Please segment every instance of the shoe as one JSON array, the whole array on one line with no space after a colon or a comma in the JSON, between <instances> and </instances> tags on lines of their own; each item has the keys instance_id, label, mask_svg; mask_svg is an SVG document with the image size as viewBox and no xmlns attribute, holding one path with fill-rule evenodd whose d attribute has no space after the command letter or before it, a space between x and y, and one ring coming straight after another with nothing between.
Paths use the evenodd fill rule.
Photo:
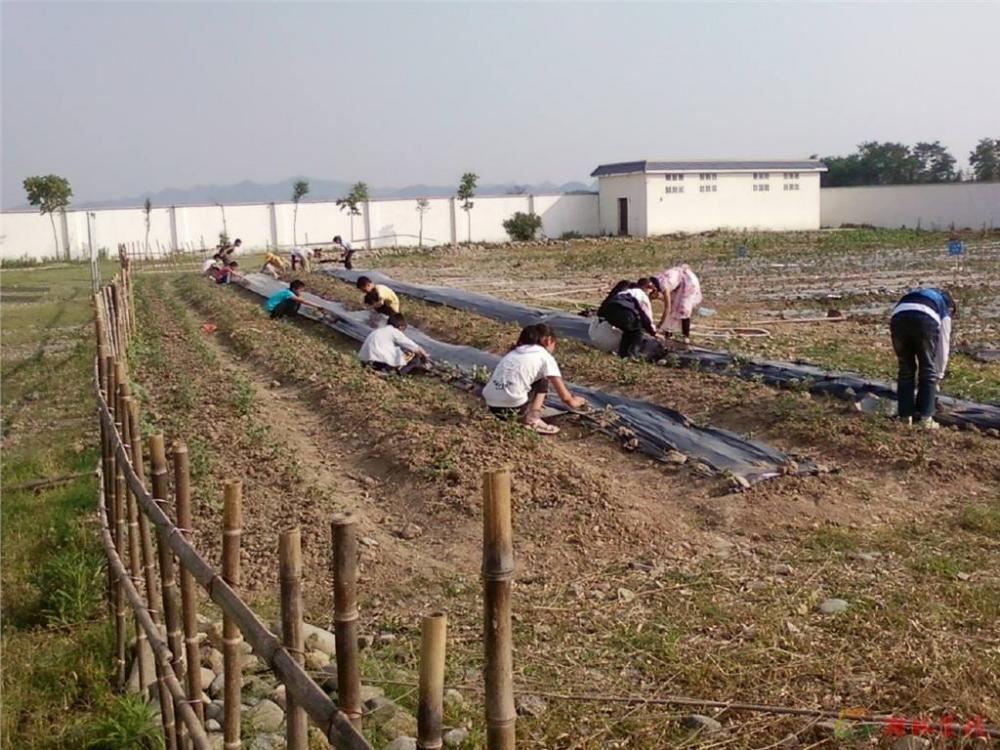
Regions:
<instances>
[{"instance_id":1,"label":"shoe","mask_svg":"<svg viewBox=\"0 0 1000 750\"><path fill-rule=\"evenodd\" d=\"M935 421L932 417L927 417L920 420L920 426L925 429L930 430L940 429L940 424Z\"/></svg>"},{"instance_id":2,"label":"shoe","mask_svg":"<svg viewBox=\"0 0 1000 750\"><path fill-rule=\"evenodd\" d=\"M524 423L527 428L539 434L546 435L553 435L560 432L560 428L554 425L549 424L540 419L539 417L529 422Z\"/></svg>"}]
</instances>

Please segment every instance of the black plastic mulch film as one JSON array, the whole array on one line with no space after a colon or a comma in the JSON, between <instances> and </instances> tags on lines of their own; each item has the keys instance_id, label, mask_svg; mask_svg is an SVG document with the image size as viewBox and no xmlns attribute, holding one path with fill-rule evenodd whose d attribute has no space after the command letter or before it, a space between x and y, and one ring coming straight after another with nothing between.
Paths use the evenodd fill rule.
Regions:
<instances>
[{"instance_id":1,"label":"black plastic mulch film","mask_svg":"<svg viewBox=\"0 0 1000 750\"><path fill-rule=\"evenodd\" d=\"M676 451L699 461L718 472L730 474L744 484L751 484L783 474L803 474L816 472L813 462L796 460L762 443L745 439L730 431L693 425L683 414L662 406L573 384L567 383L572 392L585 398L592 410L589 415L604 425L604 432L614 434L630 447L659 460L665 460L671 451ZM471 347L441 342L410 326L406 334L429 352L434 360L454 367L464 375L466 385L478 375L490 375L499 360L498 356ZM305 298L319 305L334 316L323 318L310 308L301 307L300 315L320 322L357 341L363 341L371 331L369 311L350 311L338 303L307 293ZM288 286L262 274L253 273L235 281L241 286L263 297L267 297ZM545 404L559 410L566 409L554 395ZM401 291L410 294L408 285L394 284ZM380 283L388 278L378 275ZM567 331L560 328L561 333L569 335Z\"/></svg>"},{"instance_id":2,"label":"black plastic mulch film","mask_svg":"<svg viewBox=\"0 0 1000 750\"><path fill-rule=\"evenodd\" d=\"M720 373L733 374L747 380L758 379L769 385L782 387L803 386L813 393L830 395L846 400L857 401L867 395L895 401L896 395L891 384L867 379L855 373L827 371L813 364L774 361L736 356L727 352L694 347L683 350L667 350L647 336L643 352L651 359L673 361ZM321 269L326 273L347 282L353 282L363 274L398 291L422 300L476 313L500 321L524 325L545 322L559 334L590 344L588 329L591 319L583 316L510 303L488 295L447 287L428 286L398 281L376 271L348 271L336 269ZM941 395L938 399L937 419L945 424L972 425L981 429L1000 428L1000 406L958 399Z\"/></svg>"}]
</instances>

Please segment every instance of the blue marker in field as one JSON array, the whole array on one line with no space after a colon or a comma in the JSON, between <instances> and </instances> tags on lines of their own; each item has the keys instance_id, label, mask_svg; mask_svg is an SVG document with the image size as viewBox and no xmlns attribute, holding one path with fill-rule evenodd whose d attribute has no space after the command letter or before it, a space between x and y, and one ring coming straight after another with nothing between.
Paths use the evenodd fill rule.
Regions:
<instances>
[{"instance_id":1,"label":"blue marker in field","mask_svg":"<svg viewBox=\"0 0 1000 750\"><path fill-rule=\"evenodd\" d=\"M964 242L960 240L951 240L948 244L948 254L951 256L960 256L964 254Z\"/></svg>"},{"instance_id":2,"label":"blue marker in field","mask_svg":"<svg viewBox=\"0 0 1000 750\"><path fill-rule=\"evenodd\" d=\"M748 249L744 246L738 246L736 253L737 258L748 258Z\"/></svg>"}]
</instances>

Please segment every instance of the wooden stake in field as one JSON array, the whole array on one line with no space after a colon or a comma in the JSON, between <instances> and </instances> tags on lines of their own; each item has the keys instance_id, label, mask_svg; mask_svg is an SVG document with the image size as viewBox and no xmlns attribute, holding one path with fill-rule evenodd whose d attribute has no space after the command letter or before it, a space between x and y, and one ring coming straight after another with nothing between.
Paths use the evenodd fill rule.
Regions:
<instances>
[{"instance_id":1,"label":"wooden stake in field","mask_svg":"<svg viewBox=\"0 0 1000 750\"><path fill-rule=\"evenodd\" d=\"M356 518L349 514L336 514L331 523L333 550L334 612L339 708L360 732L362 716L360 697L360 677L358 659L357 559Z\"/></svg>"},{"instance_id":2,"label":"wooden stake in field","mask_svg":"<svg viewBox=\"0 0 1000 750\"><path fill-rule=\"evenodd\" d=\"M146 607L151 620L158 626L161 620L156 605L160 598L155 559L153 553L148 518L139 510L134 491L128 493L129 506L130 544L133 535L138 534L141 559L146 591ZM128 383L122 383L118 386L123 395L122 400L126 424L123 440L128 447L133 470L141 484L145 485L145 474L137 405L129 394ZM159 660L154 660L154 665L166 746L166 750L176 750L178 741L174 707L167 685L163 666Z\"/></svg>"},{"instance_id":3,"label":"wooden stake in field","mask_svg":"<svg viewBox=\"0 0 1000 750\"><path fill-rule=\"evenodd\" d=\"M487 724L487 750L513 750L515 743L515 729L516 715L513 691L512 664L511 590L514 570L513 557L510 488L510 472L506 470L485 473L483 491L484 521L483 558L485 670L485 701Z\"/></svg>"},{"instance_id":4,"label":"wooden stake in field","mask_svg":"<svg viewBox=\"0 0 1000 750\"><path fill-rule=\"evenodd\" d=\"M159 564L161 592L168 644L171 652L171 667L179 684L185 684L185 671L184 644L181 631L181 621L177 597L174 558L163 529L157 527L157 551ZM152 496L163 508L168 494L168 473L164 440L162 432L149 436ZM188 744L186 729L182 722L176 725L178 747L186 748Z\"/></svg>"},{"instance_id":5,"label":"wooden stake in field","mask_svg":"<svg viewBox=\"0 0 1000 750\"><path fill-rule=\"evenodd\" d=\"M417 747L421 750L436 750L442 747L443 688L444 684L447 619L445 613L437 612L424 618L422 624L421 653L419 679L418 730Z\"/></svg>"},{"instance_id":6,"label":"wooden stake in field","mask_svg":"<svg viewBox=\"0 0 1000 750\"><path fill-rule=\"evenodd\" d=\"M110 460L108 482L106 486L112 507L111 513L113 520L111 527L115 547L119 555L123 553L126 536L126 525L123 500L124 480L114 448L113 437L109 430L107 437ZM124 689L126 682L126 626L125 622L126 608L124 589L119 581L115 588L115 636L116 686L119 691ZM116 364L114 357L108 357L106 367L108 381L106 402L116 427L120 430L116 395L117 391Z\"/></svg>"},{"instance_id":7,"label":"wooden stake in field","mask_svg":"<svg viewBox=\"0 0 1000 750\"><path fill-rule=\"evenodd\" d=\"M304 645L302 615L301 585L302 565L300 528L295 528L282 532L279 536L279 565L281 620L283 644L295 660L300 664L304 664ZM293 697L286 692L286 740L287 750L308 750L308 727L307 716L302 708L297 705Z\"/></svg>"},{"instance_id":8,"label":"wooden stake in field","mask_svg":"<svg viewBox=\"0 0 1000 750\"><path fill-rule=\"evenodd\" d=\"M224 698L224 750L238 750L241 746L241 728L240 724L241 688L242 683L239 646L241 639L237 623L223 611ZM228 480L224 486L222 573L223 580L235 590L240 584L240 542L242 518L242 483L237 480Z\"/></svg>"},{"instance_id":9,"label":"wooden stake in field","mask_svg":"<svg viewBox=\"0 0 1000 750\"><path fill-rule=\"evenodd\" d=\"M186 685L187 697L194 709L199 721L204 725L204 708L201 700L202 690L200 672L200 658L198 642L196 584L194 577L185 566L180 565L180 583L186 659L188 665ZM174 484L177 524L182 534L189 535L193 530L193 521L192 517L188 450L185 444L179 440L174 442L172 449L174 465Z\"/></svg>"}]
</instances>

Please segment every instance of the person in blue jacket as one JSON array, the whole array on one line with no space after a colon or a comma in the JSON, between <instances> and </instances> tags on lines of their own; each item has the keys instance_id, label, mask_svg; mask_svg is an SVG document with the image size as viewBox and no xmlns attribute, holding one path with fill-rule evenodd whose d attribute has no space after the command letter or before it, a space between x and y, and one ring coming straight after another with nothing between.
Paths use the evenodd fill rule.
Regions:
<instances>
[{"instance_id":1,"label":"person in blue jacket","mask_svg":"<svg viewBox=\"0 0 1000 750\"><path fill-rule=\"evenodd\" d=\"M938 288L919 288L904 295L893 308L890 323L892 343L898 361L897 392L899 417L911 425L916 419L923 428L935 429L940 426L933 419L937 385L945 373L949 356L952 318L956 313L956 306L949 294Z\"/></svg>"}]
</instances>

